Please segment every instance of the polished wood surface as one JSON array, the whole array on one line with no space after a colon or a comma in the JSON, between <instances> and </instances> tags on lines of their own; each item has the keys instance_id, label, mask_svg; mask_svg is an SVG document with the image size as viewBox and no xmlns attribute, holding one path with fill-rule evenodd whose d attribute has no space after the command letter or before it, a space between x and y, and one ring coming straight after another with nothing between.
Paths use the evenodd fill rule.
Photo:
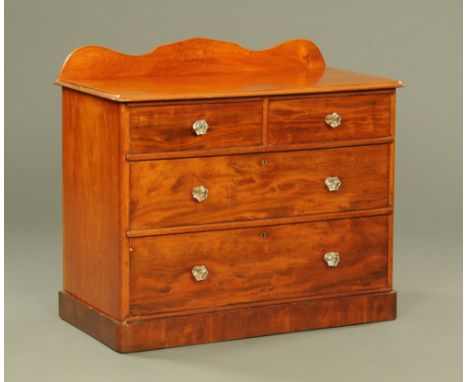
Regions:
<instances>
[{"instance_id":1,"label":"polished wood surface","mask_svg":"<svg viewBox=\"0 0 468 382\"><path fill-rule=\"evenodd\" d=\"M364 146L391 143L394 141L392 136L356 139L348 140L320 141L301 144L270 145L265 143L259 146L234 147L230 148L208 149L173 151L152 152L144 153L128 153L126 157L128 161L141 161L180 158L194 158L245 154L254 153L287 152L300 150L319 149L326 149L344 147Z\"/></svg>"},{"instance_id":2,"label":"polished wood surface","mask_svg":"<svg viewBox=\"0 0 468 382\"><path fill-rule=\"evenodd\" d=\"M130 144L129 153L161 152L187 150L208 149L228 147L234 147L257 146L262 144L263 101L239 102L225 102L221 103L174 105L150 107L134 107L130 109ZM209 127L205 135L196 135L191 127L196 120L204 120L208 123Z\"/></svg>"},{"instance_id":3,"label":"polished wood surface","mask_svg":"<svg viewBox=\"0 0 468 382\"><path fill-rule=\"evenodd\" d=\"M366 91L290 98L272 97L241 102L235 99L229 99L207 102L196 101L169 103L152 103L132 104L129 109L131 130L130 149L126 157L130 160L158 159L168 157L195 157L236 153L277 151L277 146L281 149L291 149L333 147L372 144L391 139L390 125L391 113L390 106L392 91ZM199 119L204 119L211 125L206 135L196 136L192 130L192 123ZM334 129L325 124L325 116L333 111L339 113L343 119L341 125Z\"/></svg>"},{"instance_id":4,"label":"polished wood surface","mask_svg":"<svg viewBox=\"0 0 468 382\"><path fill-rule=\"evenodd\" d=\"M388 206L388 145L376 145L318 151L319 150L217 157L135 162L130 165L130 229L135 230L160 227L270 218L277 217L352 210L379 208ZM202 185L208 189L208 199L200 203L192 199L192 189ZM329 176L338 176L343 184L338 191L330 192L323 181Z\"/></svg>"},{"instance_id":5,"label":"polished wood surface","mask_svg":"<svg viewBox=\"0 0 468 382\"><path fill-rule=\"evenodd\" d=\"M256 96L287 94L299 94L348 90L358 90L392 88L403 86L399 81L326 67L319 49L308 40L291 40L268 50L258 51L248 50L236 44L212 40L197 38L158 47L150 53L139 56L126 55L103 47L89 46L80 48L71 53L63 65L57 79L57 84L101 97L121 102Z\"/></svg>"},{"instance_id":6,"label":"polished wood surface","mask_svg":"<svg viewBox=\"0 0 468 382\"><path fill-rule=\"evenodd\" d=\"M162 46L142 56L130 56L100 47L84 47L74 51L63 65L56 83L63 86L63 214L64 287L59 299L60 317L120 352L145 350L326 327L394 319L396 315L396 294L392 291L395 128L395 90L402 82L327 67L317 46L306 40L293 40L263 51L253 51L231 43L198 38ZM208 267L208 279L196 283L191 272L196 264ZM206 135L197 136L191 129L195 120L205 119L210 124ZM192 188L204 185L208 190L208 199L199 203L192 198ZM328 267L323 257L326 252L339 252L341 261L336 268ZM341 125L334 129L325 124L325 115L335 112L341 114ZM323 181L337 175L342 183L338 191L330 192Z\"/></svg>"},{"instance_id":7,"label":"polished wood surface","mask_svg":"<svg viewBox=\"0 0 468 382\"><path fill-rule=\"evenodd\" d=\"M161 75L168 76L179 76L246 72L262 74L266 71L302 71L319 72L324 70L325 63L318 47L310 41L298 39L285 42L269 49L257 51L246 49L235 43L201 38L195 38L156 47L153 51L139 56L127 55L103 47L89 46L78 48L69 55L61 69L58 78L62 80L109 78L150 77Z\"/></svg>"},{"instance_id":8,"label":"polished wood surface","mask_svg":"<svg viewBox=\"0 0 468 382\"><path fill-rule=\"evenodd\" d=\"M395 140L390 145L389 177L389 204L393 212L394 205L394 196L395 174ZM393 247L394 225L394 214L392 213L390 217L388 239L389 252L388 263L388 282L390 286L393 286ZM395 128L396 106L396 91L393 91L391 98L391 113L390 128L392 136L395 137Z\"/></svg>"},{"instance_id":9,"label":"polished wood surface","mask_svg":"<svg viewBox=\"0 0 468 382\"><path fill-rule=\"evenodd\" d=\"M261 227L265 227L283 224L300 223L335 220L342 219L387 215L392 213L392 207L385 207L368 210L355 210L342 212L322 213L310 215L301 215L263 219L251 220L245 220L229 222L202 224L182 226L176 226L137 230L131 230L126 233L129 238L134 238L161 235L171 235L183 233L189 233L220 230L246 228Z\"/></svg>"},{"instance_id":10,"label":"polished wood surface","mask_svg":"<svg viewBox=\"0 0 468 382\"><path fill-rule=\"evenodd\" d=\"M390 136L390 108L391 92L381 92L379 93L362 93L358 95L353 93L322 95L304 98L284 99L272 99L269 104L269 143L273 145L282 145L315 142L370 138ZM341 117L341 125L333 129L325 123L325 116L334 112L338 113Z\"/></svg>"},{"instance_id":11,"label":"polished wood surface","mask_svg":"<svg viewBox=\"0 0 468 382\"><path fill-rule=\"evenodd\" d=\"M121 327L122 323L85 302L67 292L59 292L59 314L61 318L82 330L113 349L119 351L122 347Z\"/></svg>"},{"instance_id":12,"label":"polished wood surface","mask_svg":"<svg viewBox=\"0 0 468 382\"><path fill-rule=\"evenodd\" d=\"M344 326L396 319L396 292L379 293L300 301L264 306L253 309L248 307L230 310L214 311L209 313L150 319L124 323L116 321L65 293L59 293L60 314L62 318L117 351L122 352L131 352L229 340L314 329Z\"/></svg>"},{"instance_id":13,"label":"polished wood surface","mask_svg":"<svg viewBox=\"0 0 468 382\"><path fill-rule=\"evenodd\" d=\"M122 154L119 150L120 106L115 103L66 89L63 89L63 132L62 136L63 164L63 283L65 291L98 308L112 317L121 318L124 314L121 298L121 238L124 236L120 226L122 209L125 205L120 204L120 165Z\"/></svg>"},{"instance_id":14,"label":"polished wood surface","mask_svg":"<svg viewBox=\"0 0 468 382\"><path fill-rule=\"evenodd\" d=\"M401 82L390 79L352 72L327 66L321 75L306 72L302 73L278 72L262 74L255 73L203 75L178 77L172 77L160 76L144 78L143 77L115 79L57 80L56 84L119 102L161 101L239 97L251 97L281 95L294 95L349 91L388 89L404 86Z\"/></svg>"},{"instance_id":15,"label":"polished wood surface","mask_svg":"<svg viewBox=\"0 0 468 382\"><path fill-rule=\"evenodd\" d=\"M132 252L130 264L130 310L132 314L141 315L155 312L204 308L233 304L302 296L346 294L385 288L387 284L387 242L388 220L386 216L286 225L266 227L153 237L132 240ZM205 265L209 272L206 280L198 282L194 280L191 271L195 265ZM324 260L324 254L331 251L339 252L341 261L336 268L329 268Z\"/></svg>"}]
</instances>

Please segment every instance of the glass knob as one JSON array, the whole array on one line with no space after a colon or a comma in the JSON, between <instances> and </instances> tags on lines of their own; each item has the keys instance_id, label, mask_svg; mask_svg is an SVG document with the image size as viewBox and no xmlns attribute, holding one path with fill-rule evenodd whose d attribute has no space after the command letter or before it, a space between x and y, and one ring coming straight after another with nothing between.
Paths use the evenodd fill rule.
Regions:
<instances>
[{"instance_id":1,"label":"glass knob","mask_svg":"<svg viewBox=\"0 0 468 382\"><path fill-rule=\"evenodd\" d=\"M202 185L203 186L194 187L192 190L192 197L199 202L202 202L208 198L208 189L206 188Z\"/></svg>"},{"instance_id":2,"label":"glass knob","mask_svg":"<svg viewBox=\"0 0 468 382\"><path fill-rule=\"evenodd\" d=\"M334 192L338 190L339 189L341 185L341 181L340 180L337 176L332 176L334 177L328 177L325 179L325 183L328 188L330 192Z\"/></svg>"},{"instance_id":3,"label":"glass knob","mask_svg":"<svg viewBox=\"0 0 468 382\"><path fill-rule=\"evenodd\" d=\"M324 259L329 267L337 267L340 261L339 253L337 252L328 252L324 255Z\"/></svg>"},{"instance_id":4,"label":"glass knob","mask_svg":"<svg viewBox=\"0 0 468 382\"><path fill-rule=\"evenodd\" d=\"M335 128L341 125L341 117L338 113L334 112L325 116L325 123L332 128Z\"/></svg>"},{"instance_id":5,"label":"glass knob","mask_svg":"<svg viewBox=\"0 0 468 382\"><path fill-rule=\"evenodd\" d=\"M205 135L209 127L208 123L204 120L198 120L193 123L192 128L196 135Z\"/></svg>"},{"instance_id":6,"label":"glass knob","mask_svg":"<svg viewBox=\"0 0 468 382\"><path fill-rule=\"evenodd\" d=\"M199 265L201 266L194 266L192 269L192 274L194 278L197 282L202 281L203 281L207 278L208 272L207 268L203 265Z\"/></svg>"}]
</instances>

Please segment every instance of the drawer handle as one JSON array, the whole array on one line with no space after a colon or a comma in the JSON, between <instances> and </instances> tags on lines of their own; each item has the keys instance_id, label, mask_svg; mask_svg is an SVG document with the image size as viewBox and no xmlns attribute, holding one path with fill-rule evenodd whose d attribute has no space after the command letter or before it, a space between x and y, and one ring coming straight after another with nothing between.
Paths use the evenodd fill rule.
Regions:
<instances>
[{"instance_id":1,"label":"drawer handle","mask_svg":"<svg viewBox=\"0 0 468 382\"><path fill-rule=\"evenodd\" d=\"M331 176L333 177L328 177L325 179L325 183L328 188L330 192L334 192L338 190L340 188L341 184L341 183L340 179L336 176Z\"/></svg>"},{"instance_id":2,"label":"drawer handle","mask_svg":"<svg viewBox=\"0 0 468 382\"><path fill-rule=\"evenodd\" d=\"M203 281L207 278L208 272L207 268L203 265L199 265L201 266L194 266L192 269L192 274L194 278L197 282Z\"/></svg>"},{"instance_id":3,"label":"drawer handle","mask_svg":"<svg viewBox=\"0 0 468 382\"><path fill-rule=\"evenodd\" d=\"M208 198L208 189L206 188L202 185L203 186L194 187L192 190L192 197L199 202L202 202Z\"/></svg>"},{"instance_id":4,"label":"drawer handle","mask_svg":"<svg viewBox=\"0 0 468 382\"><path fill-rule=\"evenodd\" d=\"M193 123L192 128L196 135L205 135L209 127L208 123L206 121L202 119L203 120L198 120Z\"/></svg>"},{"instance_id":5,"label":"drawer handle","mask_svg":"<svg viewBox=\"0 0 468 382\"><path fill-rule=\"evenodd\" d=\"M337 267L340 261L339 253L337 252L328 252L324 255L324 259L329 267Z\"/></svg>"},{"instance_id":6,"label":"drawer handle","mask_svg":"<svg viewBox=\"0 0 468 382\"><path fill-rule=\"evenodd\" d=\"M341 117L338 113L334 112L325 116L325 123L332 128L336 128L340 126L341 124Z\"/></svg>"}]
</instances>

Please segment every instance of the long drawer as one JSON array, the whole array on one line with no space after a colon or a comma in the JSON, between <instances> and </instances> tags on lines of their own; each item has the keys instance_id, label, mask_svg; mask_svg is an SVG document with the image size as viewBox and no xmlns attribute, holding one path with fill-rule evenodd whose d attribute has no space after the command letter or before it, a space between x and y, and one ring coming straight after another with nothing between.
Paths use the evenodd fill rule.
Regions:
<instances>
[{"instance_id":1,"label":"long drawer","mask_svg":"<svg viewBox=\"0 0 468 382\"><path fill-rule=\"evenodd\" d=\"M314 214L386 207L388 203L389 177L389 145L375 145L360 147L215 157L135 162L130 164L130 226L132 230L246 220Z\"/></svg>"},{"instance_id":2,"label":"long drawer","mask_svg":"<svg viewBox=\"0 0 468 382\"><path fill-rule=\"evenodd\" d=\"M139 315L178 310L185 310L297 297L339 294L350 294L387 288L388 236L388 216L371 217L273 226L132 239L132 249L130 261L130 310L132 315ZM196 277L203 279L197 282Z\"/></svg>"}]
</instances>

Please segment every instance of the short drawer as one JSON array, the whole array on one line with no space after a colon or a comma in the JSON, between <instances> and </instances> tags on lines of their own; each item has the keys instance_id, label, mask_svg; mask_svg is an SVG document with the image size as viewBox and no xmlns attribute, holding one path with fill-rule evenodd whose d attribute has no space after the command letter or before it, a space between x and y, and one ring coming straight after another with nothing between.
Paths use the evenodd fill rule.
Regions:
<instances>
[{"instance_id":1,"label":"short drawer","mask_svg":"<svg viewBox=\"0 0 468 382\"><path fill-rule=\"evenodd\" d=\"M329 142L343 140L350 140L390 136L391 96L390 92L375 93L330 95L320 95L306 98L287 100L271 100L269 107L269 144L274 145L303 144L317 142Z\"/></svg>"},{"instance_id":2,"label":"short drawer","mask_svg":"<svg viewBox=\"0 0 468 382\"><path fill-rule=\"evenodd\" d=\"M382 145L290 152L255 154L136 162L130 163L130 226L131 230L243 220L249 220L386 207L388 203L389 177L389 145Z\"/></svg>"},{"instance_id":3,"label":"short drawer","mask_svg":"<svg viewBox=\"0 0 468 382\"><path fill-rule=\"evenodd\" d=\"M366 291L387 289L388 241L388 216L371 217L274 226L132 239L132 252L130 260L130 311L134 316L167 311L209 308L238 303L247 303L306 296L350 294Z\"/></svg>"},{"instance_id":4,"label":"short drawer","mask_svg":"<svg viewBox=\"0 0 468 382\"><path fill-rule=\"evenodd\" d=\"M261 101L245 102L209 103L205 104L175 105L140 107L133 107L129 109L130 117L130 153L141 153L175 151L250 146L262 145L262 134L263 106Z\"/></svg>"}]
</instances>

